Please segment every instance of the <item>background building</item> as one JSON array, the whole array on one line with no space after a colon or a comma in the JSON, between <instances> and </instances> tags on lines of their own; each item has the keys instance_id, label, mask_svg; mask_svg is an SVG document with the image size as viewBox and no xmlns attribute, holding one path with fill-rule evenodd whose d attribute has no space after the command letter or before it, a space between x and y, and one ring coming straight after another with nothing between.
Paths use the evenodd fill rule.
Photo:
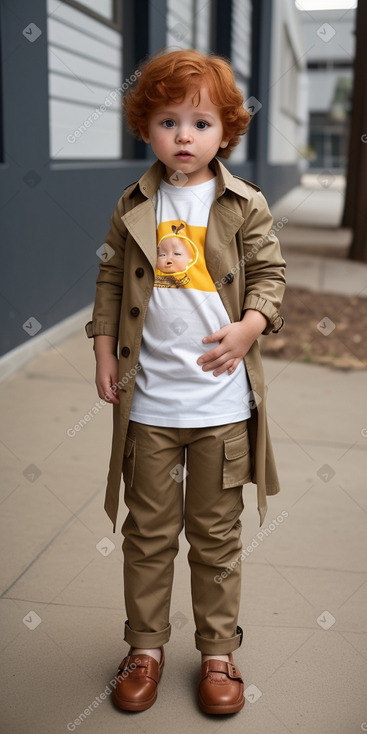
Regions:
<instances>
[{"instance_id":1,"label":"background building","mask_svg":"<svg viewBox=\"0 0 367 734\"><path fill-rule=\"evenodd\" d=\"M133 139L124 128L121 113L122 94L129 88L140 60L162 48L194 48L223 55L231 59L238 83L254 116L250 130L227 164L233 173L258 183L271 204L299 181L300 149L305 143L306 111L304 89L305 55L298 17L293 0L184 0L114 0L33 0L2 0L0 22L1 56L0 171L1 240L4 247L1 290L2 320L0 353L22 362L25 353L36 353L52 337L53 344L75 326L74 316L93 301L98 257L113 209L124 188L145 171L152 155L144 144Z\"/></svg>"},{"instance_id":2,"label":"background building","mask_svg":"<svg viewBox=\"0 0 367 734\"><path fill-rule=\"evenodd\" d=\"M356 13L354 9L344 10L302 12L297 10L298 18L301 24L302 35L307 59L309 131L308 142L310 149L310 169L330 169L341 174L345 172L348 150L349 116L353 83L353 64L355 52L355 27Z\"/></svg>"}]
</instances>

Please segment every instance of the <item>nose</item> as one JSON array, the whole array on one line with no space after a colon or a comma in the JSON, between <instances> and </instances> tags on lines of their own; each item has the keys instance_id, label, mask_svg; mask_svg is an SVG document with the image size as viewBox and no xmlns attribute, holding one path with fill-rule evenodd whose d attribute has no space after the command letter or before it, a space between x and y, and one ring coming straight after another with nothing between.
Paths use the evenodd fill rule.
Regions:
<instances>
[{"instance_id":1,"label":"nose","mask_svg":"<svg viewBox=\"0 0 367 734\"><path fill-rule=\"evenodd\" d=\"M192 141L192 133L189 127L187 126L181 126L177 128L177 132L176 137L177 142L187 143Z\"/></svg>"}]
</instances>

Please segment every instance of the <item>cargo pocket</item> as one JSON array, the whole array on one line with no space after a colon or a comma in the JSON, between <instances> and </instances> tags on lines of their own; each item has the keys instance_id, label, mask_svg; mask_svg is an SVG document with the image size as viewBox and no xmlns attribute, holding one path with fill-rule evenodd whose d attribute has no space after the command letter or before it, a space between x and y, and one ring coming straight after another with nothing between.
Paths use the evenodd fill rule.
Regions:
<instances>
[{"instance_id":1,"label":"cargo pocket","mask_svg":"<svg viewBox=\"0 0 367 734\"><path fill-rule=\"evenodd\" d=\"M125 485L132 486L134 478L135 462L135 440L127 436L126 438L123 461L122 472Z\"/></svg>"},{"instance_id":2,"label":"cargo pocket","mask_svg":"<svg viewBox=\"0 0 367 734\"><path fill-rule=\"evenodd\" d=\"M251 481L251 472L250 449L248 433L247 430L235 437L224 440L223 475L223 489L239 486Z\"/></svg>"}]
</instances>

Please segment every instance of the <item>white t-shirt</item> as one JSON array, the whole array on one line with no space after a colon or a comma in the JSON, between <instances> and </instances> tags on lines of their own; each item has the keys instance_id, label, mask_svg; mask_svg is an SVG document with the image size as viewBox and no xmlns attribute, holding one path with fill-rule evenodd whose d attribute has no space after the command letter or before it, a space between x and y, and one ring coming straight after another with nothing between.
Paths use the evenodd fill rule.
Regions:
<instances>
[{"instance_id":1,"label":"white t-shirt","mask_svg":"<svg viewBox=\"0 0 367 734\"><path fill-rule=\"evenodd\" d=\"M206 266L205 257L205 239L210 208L214 199L216 178L198 185L179 188L162 180L154 200L156 210L158 254L154 286L149 302L143 330L139 363L141 368L137 373L130 419L145 424L169 427L199 427L224 424L241 421L250 417L249 400L250 386L243 360L232 374L224 373L214 378L213 371L204 372L197 362L198 356L218 345L218 342L207 344L202 343L203 338L231 322Z\"/></svg>"}]
</instances>

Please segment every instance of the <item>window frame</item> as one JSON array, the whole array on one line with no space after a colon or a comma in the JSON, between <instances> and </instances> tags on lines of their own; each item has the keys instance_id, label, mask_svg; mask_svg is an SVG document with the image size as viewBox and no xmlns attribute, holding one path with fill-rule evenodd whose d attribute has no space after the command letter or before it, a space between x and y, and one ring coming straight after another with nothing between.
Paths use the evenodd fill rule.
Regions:
<instances>
[{"instance_id":1,"label":"window frame","mask_svg":"<svg viewBox=\"0 0 367 734\"><path fill-rule=\"evenodd\" d=\"M77 0L62 0L62 2L71 6L81 12L82 12L96 20L103 23L109 27L122 33L122 4L120 0L113 0L113 21L112 21L89 8L82 3Z\"/></svg>"}]
</instances>

